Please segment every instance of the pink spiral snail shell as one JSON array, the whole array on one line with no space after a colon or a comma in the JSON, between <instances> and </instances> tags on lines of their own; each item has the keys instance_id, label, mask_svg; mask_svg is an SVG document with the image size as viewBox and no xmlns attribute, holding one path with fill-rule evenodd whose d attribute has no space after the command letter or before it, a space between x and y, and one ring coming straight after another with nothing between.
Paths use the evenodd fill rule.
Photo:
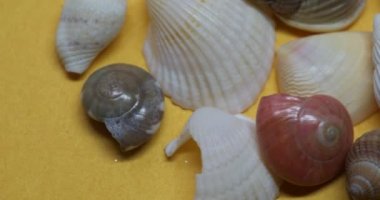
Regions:
<instances>
[{"instance_id":1,"label":"pink spiral snail shell","mask_svg":"<svg viewBox=\"0 0 380 200\"><path fill-rule=\"evenodd\" d=\"M259 146L264 160L269 168L277 175L287 181L297 185L306 186L318 185L327 182L336 176L343 169L346 156L353 142L353 127L351 119L345 107L337 100L329 96L321 95L317 95L306 98L291 96L283 94L278 94L270 96L263 97L260 102L257 115L257 130Z\"/></svg>"}]
</instances>

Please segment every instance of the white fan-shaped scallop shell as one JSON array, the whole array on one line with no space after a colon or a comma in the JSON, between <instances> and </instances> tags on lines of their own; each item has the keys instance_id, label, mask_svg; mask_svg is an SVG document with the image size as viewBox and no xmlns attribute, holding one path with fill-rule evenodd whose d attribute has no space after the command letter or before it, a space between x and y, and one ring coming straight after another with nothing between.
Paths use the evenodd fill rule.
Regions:
<instances>
[{"instance_id":1,"label":"white fan-shaped scallop shell","mask_svg":"<svg viewBox=\"0 0 380 200\"><path fill-rule=\"evenodd\" d=\"M255 123L249 120L234 116L214 108L201 108L194 112L181 135L166 147L165 152L168 157L172 156L178 148L192 137L200 147L202 159L202 173L196 176L196 192L195 199L202 200L217 199L236 200L240 200L244 199L249 200L258 199L266 200L275 199L278 194L279 189L277 180L272 176L259 157L258 147L256 141L256 128Z\"/></svg>"},{"instance_id":2,"label":"white fan-shaped scallop shell","mask_svg":"<svg viewBox=\"0 0 380 200\"><path fill-rule=\"evenodd\" d=\"M95 58L118 34L124 22L126 10L126 0L65 0L61 17L57 32L56 43L58 53L65 67L66 71L80 74L84 72Z\"/></svg>"},{"instance_id":3,"label":"white fan-shaped scallop shell","mask_svg":"<svg viewBox=\"0 0 380 200\"><path fill-rule=\"evenodd\" d=\"M342 32L317 35L297 40L289 43L281 47L278 51L278 59L277 72L279 87L280 91L291 95L300 96L310 96L316 94L324 94L332 96L341 101L345 106L349 112L354 123L356 124L363 120L376 110L376 104L374 96L372 81L374 67L371 58L372 41L370 33L352 32Z\"/></svg>"},{"instance_id":4,"label":"white fan-shaped scallop shell","mask_svg":"<svg viewBox=\"0 0 380 200\"><path fill-rule=\"evenodd\" d=\"M354 22L360 15L364 9L367 0L264 0L268 2L275 11L280 19L287 24L296 28L310 31L319 32L336 31L345 28Z\"/></svg>"},{"instance_id":5,"label":"white fan-shaped scallop shell","mask_svg":"<svg viewBox=\"0 0 380 200\"><path fill-rule=\"evenodd\" d=\"M374 35L374 39L373 44L374 42L373 51L373 61L375 65L374 76L374 85L375 97L378 105L380 108L380 14L378 15L376 15L374 22L374 29L373 33Z\"/></svg>"},{"instance_id":6,"label":"white fan-shaped scallop shell","mask_svg":"<svg viewBox=\"0 0 380 200\"><path fill-rule=\"evenodd\" d=\"M275 35L273 23L264 13L246 1L238 0L216 0L210 1L188 0L181 1L175 0L147 0L151 22L150 29L146 41L144 51L148 66L153 74L160 83L165 93L170 96L174 102L185 108L194 109L205 106L217 107L234 113L238 113L250 106L255 100L268 77L273 59Z\"/></svg>"}]
</instances>

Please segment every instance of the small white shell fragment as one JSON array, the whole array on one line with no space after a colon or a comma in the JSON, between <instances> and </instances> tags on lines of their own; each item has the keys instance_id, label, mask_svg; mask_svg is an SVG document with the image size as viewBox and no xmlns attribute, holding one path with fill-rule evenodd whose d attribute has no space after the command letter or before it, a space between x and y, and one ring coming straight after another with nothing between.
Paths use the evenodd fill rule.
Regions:
<instances>
[{"instance_id":1,"label":"small white shell fragment","mask_svg":"<svg viewBox=\"0 0 380 200\"><path fill-rule=\"evenodd\" d=\"M374 23L374 28L373 35L374 39L373 44L374 42L373 51L373 61L375 66L374 75L374 87L375 97L378 105L380 108L380 14L379 14L375 16Z\"/></svg>"},{"instance_id":2,"label":"small white shell fragment","mask_svg":"<svg viewBox=\"0 0 380 200\"><path fill-rule=\"evenodd\" d=\"M260 10L247 1L237 0L218 0L210 1L188 0L184 1L172 0L146 0L151 20L150 27L144 49L144 54L151 72L160 83L166 95L170 96L175 103L186 109L195 109L206 106L216 107L234 113L239 113L253 104L267 79L273 62L275 34L273 22Z\"/></svg>"},{"instance_id":3,"label":"small white shell fragment","mask_svg":"<svg viewBox=\"0 0 380 200\"><path fill-rule=\"evenodd\" d=\"M317 94L323 94L332 96L342 102L349 112L354 124L357 124L368 117L377 110L373 89L373 79L372 81L374 67L371 54L372 48L372 37L370 33L360 32L340 32L334 33L316 35L293 41L281 47L278 51L277 77L280 91L291 95L307 97Z\"/></svg>"},{"instance_id":4,"label":"small white shell fragment","mask_svg":"<svg viewBox=\"0 0 380 200\"><path fill-rule=\"evenodd\" d=\"M125 19L126 9L126 0L65 0L63 9L56 36L56 45L58 53L65 67L66 71L74 73L81 74L86 70L95 58L117 35L121 29Z\"/></svg>"},{"instance_id":5,"label":"small white shell fragment","mask_svg":"<svg viewBox=\"0 0 380 200\"><path fill-rule=\"evenodd\" d=\"M200 200L218 199L235 200L245 199L248 200L268 200L277 198L279 190L279 186L277 181L267 169L259 156L258 147L256 141L256 127L254 121L243 119L226 113L218 109L212 108L202 108L195 111L189 120L183 132L165 148L165 154L170 157L186 142L192 137L199 146L201 150L202 162L202 173L196 176L196 192L195 199Z\"/></svg>"}]
</instances>

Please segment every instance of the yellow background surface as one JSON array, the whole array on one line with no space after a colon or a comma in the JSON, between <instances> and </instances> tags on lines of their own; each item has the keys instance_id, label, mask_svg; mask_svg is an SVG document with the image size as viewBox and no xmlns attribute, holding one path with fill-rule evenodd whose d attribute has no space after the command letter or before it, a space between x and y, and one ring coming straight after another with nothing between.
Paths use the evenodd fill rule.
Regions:
<instances>
[{"instance_id":1,"label":"yellow background surface","mask_svg":"<svg viewBox=\"0 0 380 200\"><path fill-rule=\"evenodd\" d=\"M124 155L119 152L117 144L113 141L102 124L90 120L82 109L79 96L82 85L91 73L107 64L123 62L146 67L142 52L143 42L147 31L148 19L145 0L129 0L127 19L119 36L95 61L87 72L81 78L66 74L57 57L55 46L55 35L64 0L20 0L16 1L0 0L0 199L37 199L41 200L64 199L169 199L190 199L194 198L195 182L195 174L201 171L200 153L194 142L189 142L171 160L167 160L163 153L164 146L180 132L191 113L173 105L170 99L165 99L166 112L159 133L146 145L137 151ZM345 177L342 175L333 181L320 187L304 188L292 186L286 184L282 187L280 199L348 199L345 189ZM365 11L357 22L348 29L354 31L372 31L372 23L375 13L380 12L380 0L368 0ZM282 23L278 23L276 47L294 39L311 34L285 27ZM380 114L376 113L355 128L355 137L380 126ZM269 95L277 92L274 70L261 95ZM255 117L257 103L244 113L250 117Z\"/></svg>"}]
</instances>

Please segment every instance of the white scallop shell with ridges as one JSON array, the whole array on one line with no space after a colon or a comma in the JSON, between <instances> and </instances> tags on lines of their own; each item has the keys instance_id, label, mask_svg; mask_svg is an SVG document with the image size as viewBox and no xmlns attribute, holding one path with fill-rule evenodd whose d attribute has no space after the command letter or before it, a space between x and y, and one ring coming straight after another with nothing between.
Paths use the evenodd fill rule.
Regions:
<instances>
[{"instance_id":1,"label":"white scallop shell with ridges","mask_svg":"<svg viewBox=\"0 0 380 200\"><path fill-rule=\"evenodd\" d=\"M149 68L161 85L165 93L170 96L175 103L187 109L194 109L205 106L217 107L234 113L238 113L244 110L254 102L268 77L270 71L274 53L275 32L273 23L264 13L246 1L236 0L211 0L207 1L191 0L148 0L147 4L151 18L151 23L145 45L144 52Z\"/></svg>"}]
</instances>

